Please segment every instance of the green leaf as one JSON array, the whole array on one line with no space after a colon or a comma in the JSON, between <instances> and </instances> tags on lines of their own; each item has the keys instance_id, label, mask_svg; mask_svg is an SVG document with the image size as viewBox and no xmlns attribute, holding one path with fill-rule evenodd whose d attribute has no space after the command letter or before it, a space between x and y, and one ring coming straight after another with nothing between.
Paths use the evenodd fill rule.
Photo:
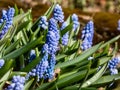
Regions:
<instances>
[{"instance_id":1,"label":"green leaf","mask_svg":"<svg viewBox=\"0 0 120 90\"><path fill-rule=\"evenodd\" d=\"M0 83L0 90L3 90L3 87L6 81L4 81Z\"/></svg>"},{"instance_id":2,"label":"green leaf","mask_svg":"<svg viewBox=\"0 0 120 90\"><path fill-rule=\"evenodd\" d=\"M15 24L19 22L30 13L28 12L26 13L20 14L14 17L13 20L13 24Z\"/></svg>"},{"instance_id":3,"label":"green leaf","mask_svg":"<svg viewBox=\"0 0 120 90\"><path fill-rule=\"evenodd\" d=\"M120 73L119 73L115 75L109 75L103 76L93 83L92 82L92 86L95 85L103 85L107 83L114 82L112 81L120 80Z\"/></svg>"},{"instance_id":4,"label":"green leaf","mask_svg":"<svg viewBox=\"0 0 120 90\"><path fill-rule=\"evenodd\" d=\"M108 41L102 45L101 46L100 48L102 48L116 41L120 38L120 35L117 36Z\"/></svg>"},{"instance_id":5,"label":"green leaf","mask_svg":"<svg viewBox=\"0 0 120 90\"><path fill-rule=\"evenodd\" d=\"M3 90L3 87L6 81L6 79L7 81L11 73L12 69L11 69L4 75L3 76L0 80L0 90Z\"/></svg>"},{"instance_id":6,"label":"green leaf","mask_svg":"<svg viewBox=\"0 0 120 90\"><path fill-rule=\"evenodd\" d=\"M2 45L6 42L7 42L9 38L8 37L4 39L1 39L0 42L0 47Z\"/></svg>"},{"instance_id":7,"label":"green leaf","mask_svg":"<svg viewBox=\"0 0 120 90\"><path fill-rule=\"evenodd\" d=\"M111 60L112 56L104 56L106 57L101 57L99 60L99 65L103 65L104 64L110 60Z\"/></svg>"},{"instance_id":8,"label":"green leaf","mask_svg":"<svg viewBox=\"0 0 120 90\"><path fill-rule=\"evenodd\" d=\"M56 56L56 60L59 60L67 56L68 55L62 54Z\"/></svg>"},{"instance_id":9,"label":"green leaf","mask_svg":"<svg viewBox=\"0 0 120 90\"><path fill-rule=\"evenodd\" d=\"M80 82L79 90L81 90L82 87L81 87L85 82L87 79L90 73L90 70L92 63L90 59L87 69L87 71L85 77L81 83Z\"/></svg>"},{"instance_id":10,"label":"green leaf","mask_svg":"<svg viewBox=\"0 0 120 90\"><path fill-rule=\"evenodd\" d=\"M102 43L100 43L96 45L89 49L85 51L80 55L72 60L67 61L56 65L55 68L62 68L72 65L79 63L83 60L91 55L98 50Z\"/></svg>"},{"instance_id":11,"label":"green leaf","mask_svg":"<svg viewBox=\"0 0 120 90\"><path fill-rule=\"evenodd\" d=\"M17 16L19 12L19 10L16 4L15 3L14 9L15 7L15 12L14 16Z\"/></svg>"},{"instance_id":12,"label":"green leaf","mask_svg":"<svg viewBox=\"0 0 120 90\"><path fill-rule=\"evenodd\" d=\"M20 37L18 40L13 43L8 47L5 49L4 54L7 54L16 48L16 46L20 43L21 39Z\"/></svg>"},{"instance_id":13,"label":"green leaf","mask_svg":"<svg viewBox=\"0 0 120 90\"><path fill-rule=\"evenodd\" d=\"M70 24L65 28L62 30L61 31L61 37L66 33L69 31L71 31L73 27L73 23Z\"/></svg>"},{"instance_id":14,"label":"green leaf","mask_svg":"<svg viewBox=\"0 0 120 90\"><path fill-rule=\"evenodd\" d=\"M70 86L69 86L62 89L63 90L79 90L79 86L78 84ZM80 90L99 90L97 88L93 87L90 87L86 88L81 88Z\"/></svg>"},{"instance_id":15,"label":"green leaf","mask_svg":"<svg viewBox=\"0 0 120 90\"><path fill-rule=\"evenodd\" d=\"M49 86L50 87L55 84L54 80L53 82L45 83L39 86L36 90L49 90Z\"/></svg>"},{"instance_id":16,"label":"green leaf","mask_svg":"<svg viewBox=\"0 0 120 90\"><path fill-rule=\"evenodd\" d=\"M14 58L15 58L28 51L33 48L37 45L43 44L42 38L44 37L41 37L35 40L20 48L4 56L3 59L8 60Z\"/></svg>"},{"instance_id":17,"label":"green leaf","mask_svg":"<svg viewBox=\"0 0 120 90\"><path fill-rule=\"evenodd\" d=\"M4 27L4 26L6 23L6 21L4 21L0 26L0 33Z\"/></svg>"},{"instance_id":18,"label":"green leaf","mask_svg":"<svg viewBox=\"0 0 120 90\"><path fill-rule=\"evenodd\" d=\"M42 58L38 57L36 58L31 62L24 68L20 71L27 72L28 72L38 64L41 59Z\"/></svg>"},{"instance_id":19,"label":"green leaf","mask_svg":"<svg viewBox=\"0 0 120 90\"><path fill-rule=\"evenodd\" d=\"M44 15L48 17L47 18L49 17L53 10L56 4L54 2L51 7L46 11Z\"/></svg>"},{"instance_id":20,"label":"green leaf","mask_svg":"<svg viewBox=\"0 0 120 90\"><path fill-rule=\"evenodd\" d=\"M11 60L8 60L7 62L6 60L4 65L0 70L0 77L4 75L11 67L12 69L13 63L15 61Z\"/></svg>"},{"instance_id":21,"label":"green leaf","mask_svg":"<svg viewBox=\"0 0 120 90\"><path fill-rule=\"evenodd\" d=\"M16 75L25 76L27 73L26 72L14 71L12 72L11 73L10 78L11 78Z\"/></svg>"},{"instance_id":22,"label":"green leaf","mask_svg":"<svg viewBox=\"0 0 120 90\"><path fill-rule=\"evenodd\" d=\"M85 77L86 71L87 70L82 70L84 71L80 71L71 75L69 75L63 78L59 79L56 83L56 84L59 88L69 85L82 79L83 79L84 75ZM97 70L95 69L91 69L90 71L90 75L91 74ZM55 89L55 85L54 85L50 88L48 89L50 90L54 90Z\"/></svg>"},{"instance_id":23,"label":"green leaf","mask_svg":"<svg viewBox=\"0 0 120 90\"><path fill-rule=\"evenodd\" d=\"M10 43L9 39L4 43L2 43L4 44L0 46L0 52L1 50L0 54L1 53L5 50L6 46L8 46L9 42Z\"/></svg>"},{"instance_id":24,"label":"green leaf","mask_svg":"<svg viewBox=\"0 0 120 90\"><path fill-rule=\"evenodd\" d=\"M6 72L4 76L3 74L3 76L0 80L0 82L6 81L9 77L11 73L12 69L10 69L7 73Z\"/></svg>"},{"instance_id":25,"label":"green leaf","mask_svg":"<svg viewBox=\"0 0 120 90\"><path fill-rule=\"evenodd\" d=\"M29 90L30 87L34 80L35 79L32 79L26 83L23 90Z\"/></svg>"},{"instance_id":26,"label":"green leaf","mask_svg":"<svg viewBox=\"0 0 120 90\"><path fill-rule=\"evenodd\" d=\"M18 24L17 31L16 33L17 33L24 28L31 22L29 21L26 21L22 22L19 26Z\"/></svg>"},{"instance_id":27,"label":"green leaf","mask_svg":"<svg viewBox=\"0 0 120 90\"><path fill-rule=\"evenodd\" d=\"M107 64L105 64L95 75L84 83L83 82L82 88L90 86L90 85L96 81L103 75L106 70L107 66Z\"/></svg>"}]
</instances>

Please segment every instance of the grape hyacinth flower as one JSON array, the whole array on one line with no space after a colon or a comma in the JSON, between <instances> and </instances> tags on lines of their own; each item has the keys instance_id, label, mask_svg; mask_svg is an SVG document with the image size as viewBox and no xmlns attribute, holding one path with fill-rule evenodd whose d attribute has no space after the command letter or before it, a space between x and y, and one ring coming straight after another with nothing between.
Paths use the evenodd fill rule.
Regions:
<instances>
[{"instance_id":1,"label":"grape hyacinth flower","mask_svg":"<svg viewBox=\"0 0 120 90\"><path fill-rule=\"evenodd\" d=\"M36 58L35 50L31 50L30 52L30 56L29 61L30 62Z\"/></svg>"},{"instance_id":2,"label":"grape hyacinth flower","mask_svg":"<svg viewBox=\"0 0 120 90\"><path fill-rule=\"evenodd\" d=\"M62 38L62 43L63 45L67 45L68 43L69 33L68 32L64 34ZM68 25L67 22L64 22L61 27L61 31L62 30Z\"/></svg>"},{"instance_id":3,"label":"grape hyacinth flower","mask_svg":"<svg viewBox=\"0 0 120 90\"><path fill-rule=\"evenodd\" d=\"M48 79L52 79L52 78L54 75L55 57L55 54L58 49L59 38L60 38L59 34L59 30L57 28L57 24L55 20L56 19L51 18L49 21L48 30L47 37L46 35L46 40L45 45L44 43L41 53L42 51L43 56L42 60L37 64L35 68L30 71L26 77L27 79L31 76L37 76L38 78L38 82L40 79L41 78Z\"/></svg>"},{"instance_id":4,"label":"grape hyacinth flower","mask_svg":"<svg viewBox=\"0 0 120 90\"><path fill-rule=\"evenodd\" d=\"M53 12L53 17L55 20L59 22L63 22L64 20L64 14L60 5L58 4L57 4L54 9Z\"/></svg>"},{"instance_id":5,"label":"grape hyacinth flower","mask_svg":"<svg viewBox=\"0 0 120 90\"><path fill-rule=\"evenodd\" d=\"M73 27L74 32L78 27L80 25L78 17L76 14L74 14L72 15Z\"/></svg>"},{"instance_id":6,"label":"grape hyacinth flower","mask_svg":"<svg viewBox=\"0 0 120 90\"><path fill-rule=\"evenodd\" d=\"M81 49L84 51L92 46L93 37L94 33L94 26L93 21L89 21L85 27L83 28L82 33L82 37L81 35L82 42Z\"/></svg>"},{"instance_id":7,"label":"grape hyacinth flower","mask_svg":"<svg viewBox=\"0 0 120 90\"><path fill-rule=\"evenodd\" d=\"M39 24L39 26L45 30L45 28L46 30L48 26L47 17L46 16L41 16Z\"/></svg>"},{"instance_id":8,"label":"grape hyacinth flower","mask_svg":"<svg viewBox=\"0 0 120 90\"><path fill-rule=\"evenodd\" d=\"M46 43L48 46L48 52L51 56L51 54L55 54L58 49L58 45L60 37L59 31L57 27L57 23L56 23L55 19L51 18L49 21L48 31L46 39Z\"/></svg>"},{"instance_id":9,"label":"grape hyacinth flower","mask_svg":"<svg viewBox=\"0 0 120 90\"><path fill-rule=\"evenodd\" d=\"M120 20L118 20L118 25L117 30L120 31Z\"/></svg>"},{"instance_id":10,"label":"grape hyacinth flower","mask_svg":"<svg viewBox=\"0 0 120 90\"><path fill-rule=\"evenodd\" d=\"M12 83L4 90L23 90L24 88L25 81L25 77L19 76L13 76Z\"/></svg>"},{"instance_id":11,"label":"grape hyacinth flower","mask_svg":"<svg viewBox=\"0 0 120 90\"><path fill-rule=\"evenodd\" d=\"M4 64L6 62L2 59L0 59L0 67L1 69Z\"/></svg>"},{"instance_id":12,"label":"grape hyacinth flower","mask_svg":"<svg viewBox=\"0 0 120 90\"><path fill-rule=\"evenodd\" d=\"M0 39L4 38L3 37L12 25L13 21L13 17L15 12L14 8L9 8L9 10L5 11L7 10L3 10L2 13L2 18L0 20L0 24L1 26L4 21L5 23L5 24L0 33Z\"/></svg>"},{"instance_id":13,"label":"grape hyacinth flower","mask_svg":"<svg viewBox=\"0 0 120 90\"><path fill-rule=\"evenodd\" d=\"M110 70L111 75L118 74L117 66L120 62L120 57L117 57L113 58L113 59L109 61L108 66L108 67Z\"/></svg>"}]
</instances>

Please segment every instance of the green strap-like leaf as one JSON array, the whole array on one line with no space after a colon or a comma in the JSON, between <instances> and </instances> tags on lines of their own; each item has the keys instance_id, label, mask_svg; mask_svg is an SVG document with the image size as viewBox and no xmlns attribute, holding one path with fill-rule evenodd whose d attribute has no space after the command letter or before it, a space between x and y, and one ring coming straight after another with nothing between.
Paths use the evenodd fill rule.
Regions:
<instances>
[{"instance_id":1,"label":"green strap-like leaf","mask_svg":"<svg viewBox=\"0 0 120 90\"><path fill-rule=\"evenodd\" d=\"M115 75L107 75L100 78L96 81L93 83L92 82L92 86L95 85L104 85L105 83L109 83L116 80L120 80L120 73L119 73Z\"/></svg>"},{"instance_id":2,"label":"green strap-like leaf","mask_svg":"<svg viewBox=\"0 0 120 90\"><path fill-rule=\"evenodd\" d=\"M62 89L63 90L79 90L79 85L77 84L75 85L69 86ZM85 88L81 88L80 90L99 90L97 88L93 87L89 87Z\"/></svg>"},{"instance_id":3,"label":"green strap-like leaf","mask_svg":"<svg viewBox=\"0 0 120 90\"><path fill-rule=\"evenodd\" d=\"M110 60L111 60L112 56L104 56L106 57L101 57L99 60L99 65L103 65L104 64Z\"/></svg>"},{"instance_id":4,"label":"green strap-like leaf","mask_svg":"<svg viewBox=\"0 0 120 90\"><path fill-rule=\"evenodd\" d=\"M9 61L6 61L2 68L0 70L0 77L4 75L11 67L12 69L13 63L15 61L11 60L7 60Z\"/></svg>"},{"instance_id":5,"label":"green strap-like leaf","mask_svg":"<svg viewBox=\"0 0 120 90\"><path fill-rule=\"evenodd\" d=\"M20 14L14 17L13 20L13 24L15 24L19 22L26 16L30 13L28 12L26 13Z\"/></svg>"},{"instance_id":6,"label":"green strap-like leaf","mask_svg":"<svg viewBox=\"0 0 120 90\"><path fill-rule=\"evenodd\" d=\"M54 2L51 7L46 11L44 15L48 17L47 18L49 17L53 10L56 4Z\"/></svg>"},{"instance_id":7,"label":"green strap-like leaf","mask_svg":"<svg viewBox=\"0 0 120 90\"><path fill-rule=\"evenodd\" d=\"M100 48L102 48L116 41L120 38L120 35L117 36L108 41L102 45L101 46Z\"/></svg>"},{"instance_id":8,"label":"green strap-like leaf","mask_svg":"<svg viewBox=\"0 0 120 90\"><path fill-rule=\"evenodd\" d=\"M83 79L83 78L85 75L87 70L82 70L84 71L80 71L76 73L72 74L60 79L56 82L56 84L58 87L59 88L69 85L72 83L76 82L82 79ZM91 74L97 70L95 69L91 69L90 71L90 75ZM48 89L50 90L54 90L56 88L55 85L50 88Z\"/></svg>"},{"instance_id":9,"label":"green strap-like leaf","mask_svg":"<svg viewBox=\"0 0 120 90\"><path fill-rule=\"evenodd\" d=\"M61 37L66 33L69 31L71 31L73 26L73 23L70 24L65 28L62 30L61 31Z\"/></svg>"},{"instance_id":10,"label":"green strap-like leaf","mask_svg":"<svg viewBox=\"0 0 120 90\"><path fill-rule=\"evenodd\" d=\"M29 89L34 80L35 79L32 79L26 83L23 90L31 90Z\"/></svg>"},{"instance_id":11,"label":"green strap-like leaf","mask_svg":"<svg viewBox=\"0 0 120 90\"><path fill-rule=\"evenodd\" d=\"M91 55L98 50L102 43L100 43L96 45L89 49L85 51L80 55L72 60L67 61L56 65L55 68L63 68L68 66L73 65L77 63L79 63L83 60Z\"/></svg>"},{"instance_id":12,"label":"green strap-like leaf","mask_svg":"<svg viewBox=\"0 0 120 90\"><path fill-rule=\"evenodd\" d=\"M7 73L3 75L3 76L0 80L0 82L5 81L8 79L12 70L11 68Z\"/></svg>"},{"instance_id":13,"label":"green strap-like leaf","mask_svg":"<svg viewBox=\"0 0 120 90\"><path fill-rule=\"evenodd\" d=\"M97 72L99 73L97 73L91 78L84 83L83 82L82 88L87 87L89 86L100 78L106 70L107 66L107 64L103 64L105 65Z\"/></svg>"},{"instance_id":14,"label":"green strap-like leaf","mask_svg":"<svg viewBox=\"0 0 120 90\"><path fill-rule=\"evenodd\" d=\"M21 39L22 38L19 39L13 43L8 47L5 49L4 54L7 54L16 48L16 46L20 43Z\"/></svg>"},{"instance_id":15,"label":"green strap-like leaf","mask_svg":"<svg viewBox=\"0 0 120 90\"><path fill-rule=\"evenodd\" d=\"M38 64L41 59L42 58L38 57L35 59L26 66L26 67L21 70L21 71L26 72L28 72Z\"/></svg>"},{"instance_id":16,"label":"green strap-like leaf","mask_svg":"<svg viewBox=\"0 0 120 90\"><path fill-rule=\"evenodd\" d=\"M42 38L44 37L41 37L35 40L20 48L10 53L3 57L3 59L8 60L14 58L15 58L28 51L33 48L37 45L40 44L38 45L43 44Z\"/></svg>"}]
</instances>

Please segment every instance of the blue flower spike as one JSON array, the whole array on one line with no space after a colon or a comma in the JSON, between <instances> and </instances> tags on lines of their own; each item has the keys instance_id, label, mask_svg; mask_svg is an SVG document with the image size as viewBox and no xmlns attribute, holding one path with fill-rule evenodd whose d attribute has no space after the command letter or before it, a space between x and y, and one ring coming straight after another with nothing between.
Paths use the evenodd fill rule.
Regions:
<instances>
[{"instance_id":1,"label":"blue flower spike","mask_svg":"<svg viewBox=\"0 0 120 90\"><path fill-rule=\"evenodd\" d=\"M55 19L53 18L51 18L48 23L48 32L46 38L46 40L45 45L44 43L41 53L42 51L43 56L42 60L34 67L36 68L34 68L27 74L26 79L30 79L28 78L32 76L37 76L38 80L37 80L38 82L41 78L46 79L52 79L54 76L54 69L56 60L55 57L56 59L55 55L58 49L59 37L60 39L59 31L57 27L57 23Z\"/></svg>"},{"instance_id":2,"label":"blue flower spike","mask_svg":"<svg viewBox=\"0 0 120 90\"><path fill-rule=\"evenodd\" d=\"M78 17L76 14L73 14L72 17L73 25L73 29L74 31L77 30L78 26L80 25Z\"/></svg>"},{"instance_id":3,"label":"blue flower spike","mask_svg":"<svg viewBox=\"0 0 120 90\"><path fill-rule=\"evenodd\" d=\"M41 16L39 23L39 26L45 30L46 30L48 26L47 17L45 16Z\"/></svg>"},{"instance_id":4,"label":"blue flower spike","mask_svg":"<svg viewBox=\"0 0 120 90\"><path fill-rule=\"evenodd\" d=\"M57 4L54 9L53 12L53 18L58 22L64 22L64 14L60 5L58 4Z\"/></svg>"},{"instance_id":5,"label":"blue flower spike","mask_svg":"<svg viewBox=\"0 0 120 90\"><path fill-rule=\"evenodd\" d=\"M6 88L4 89L7 90L23 90L24 88L25 81L25 77L19 76L20 75L16 76L13 76L12 83Z\"/></svg>"},{"instance_id":6,"label":"blue flower spike","mask_svg":"<svg viewBox=\"0 0 120 90\"><path fill-rule=\"evenodd\" d=\"M0 20L0 27L4 21L5 23L5 24L0 33L0 39L2 39L4 35L5 35L12 25L13 21L14 14L15 12L14 8L9 8L9 10L5 11L7 10L3 10L2 13L2 18Z\"/></svg>"},{"instance_id":7,"label":"blue flower spike","mask_svg":"<svg viewBox=\"0 0 120 90\"><path fill-rule=\"evenodd\" d=\"M111 75L118 74L118 72L117 67L120 62L120 57L117 57L113 58L113 59L109 61L108 66L108 67L110 70Z\"/></svg>"},{"instance_id":8,"label":"blue flower spike","mask_svg":"<svg viewBox=\"0 0 120 90\"><path fill-rule=\"evenodd\" d=\"M81 35L82 42L81 49L84 51L91 47L93 43L94 30L94 26L93 21L89 21L83 29L82 32L82 37Z\"/></svg>"}]
</instances>

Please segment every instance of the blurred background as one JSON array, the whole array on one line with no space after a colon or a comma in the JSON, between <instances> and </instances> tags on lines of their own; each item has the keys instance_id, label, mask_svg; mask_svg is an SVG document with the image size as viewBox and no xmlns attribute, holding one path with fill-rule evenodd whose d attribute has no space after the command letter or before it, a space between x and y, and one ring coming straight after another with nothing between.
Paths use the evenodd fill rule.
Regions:
<instances>
[{"instance_id":1,"label":"blurred background","mask_svg":"<svg viewBox=\"0 0 120 90\"><path fill-rule=\"evenodd\" d=\"M120 32L118 29L117 31L118 25L118 21L120 18L120 0L0 0L0 13L2 9L5 9L9 7L13 7L15 4L19 7L17 8L21 8L25 11L29 10L27 9L32 9L32 11L33 21L37 19L40 16L44 14L44 13L49 7L52 3L50 3L54 1L60 4L63 8L64 13L66 18L67 18L67 16L72 14L75 13L78 15L80 23L81 23L81 31L83 27L91 18L94 22L95 28L94 40L94 44L95 44L101 41L107 41L116 36L119 34L120 34ZM80 33L79 32L78 38L80 37Z\"/></svg>"}]
</instances>

